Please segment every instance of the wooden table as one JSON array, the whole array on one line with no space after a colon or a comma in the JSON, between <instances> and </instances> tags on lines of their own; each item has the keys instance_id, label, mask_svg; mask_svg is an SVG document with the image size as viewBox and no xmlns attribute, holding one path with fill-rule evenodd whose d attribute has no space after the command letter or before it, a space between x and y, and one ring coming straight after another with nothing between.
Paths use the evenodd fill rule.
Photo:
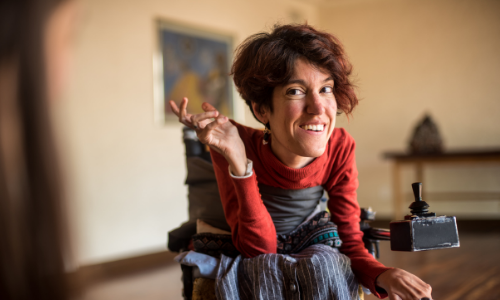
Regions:
<instances>
[{"instance_id":1,"label":"wooden table","mask_svg":"<svg viewBox=\"0 0 500 300\"><path fill-rule=\"evenodd\" d=\"M438 164L454 164L498 163L500 166L500 149L488 149L490 150L454 151L450 151L438 154L412 154L400 152L387 152L383 154L384 158L394 161L392 174L393 178L393 195L394 219L401 219L407 212L402 210L403 200L403 196L401 192L401 167L404 165L412 165L415 169L416 181L423 183L424 188L423 199L425 200L431 198L434 200L445 199L465 200L469 199L490 200L500 199L500 192L451 192L425 193L425 185L423 173L425 165Z\"/></svg>"}]
</instances>

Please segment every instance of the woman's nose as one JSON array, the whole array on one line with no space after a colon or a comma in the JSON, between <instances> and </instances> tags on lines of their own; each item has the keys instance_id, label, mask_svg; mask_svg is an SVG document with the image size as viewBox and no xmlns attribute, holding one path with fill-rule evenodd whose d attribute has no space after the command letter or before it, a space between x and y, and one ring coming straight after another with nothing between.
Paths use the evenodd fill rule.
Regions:
<instances>
[{"instance_id":1,"label":"woman's nose","mask_svg":"<svg viewBox=\"0 0 500 300\"><path fill-rule=\"evenodd\" d=\"M319 94L313 93L309 95L308 94L307 105L307 113L316 115L320 115L324 113L325 111L323 100Z\"/></svg>"}]
</instances>

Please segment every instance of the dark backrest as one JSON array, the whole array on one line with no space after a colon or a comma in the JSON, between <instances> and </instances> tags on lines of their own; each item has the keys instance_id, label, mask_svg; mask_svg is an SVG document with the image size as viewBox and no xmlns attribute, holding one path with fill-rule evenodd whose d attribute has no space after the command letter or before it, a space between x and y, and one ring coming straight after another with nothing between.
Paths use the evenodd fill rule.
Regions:
<instances>
[{"instance_id":1,"label":"dark backrest","mask_svg":"<svg viewBox=\"0 0 500 300\"><path fill-rule=\"evenodd\" d=\"M187 248L192 237L196 232L196 221L199 219L212 226L227 231L232 231L226 221L222 205L215 175L209 151L207 151L205 146L197 139L196 134L192 129L185 127L183 130L183 136L186 152L186 157L187 177L185 182L188 186L189 216L189 220L176 229L168 233L168 248L172 251L178 252Z\"/></svg>"}]
</instances>

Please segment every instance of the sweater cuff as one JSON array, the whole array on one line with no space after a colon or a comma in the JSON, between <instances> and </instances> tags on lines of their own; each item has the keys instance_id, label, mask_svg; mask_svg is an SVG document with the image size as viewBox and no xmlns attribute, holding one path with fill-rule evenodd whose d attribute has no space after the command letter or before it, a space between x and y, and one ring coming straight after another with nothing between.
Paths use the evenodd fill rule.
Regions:
<instances>
[{"instance_id":1,"label":"sweater cuff","mask_svg":"<svg viewBox=\"0 0 500 300\"><path fill-rule=\"evenodd\" d=\"M247 159L247 165L245 175L241 176L239 176L233 175L230 169L230 166L228 166L228 171L231 177L235 179L243 179L251 177L253 174L253 161L249 159Z\"/></svg>"},{"instance_id":2,"label":"sweater cuff","mask_svg":"<svg viewBox=\"0 0 500 300\"><path fill-rule=\"evenodd\" d=\"M370 283L371 283L369 287L366 287L370 289L370 290L377 298L382 299L386 298L388 295L388 294L385 289L384 289L380 287L376 284L376 281L379 275L380 275L384 272L394 268L392 268L385 267L380 269L374 274L375 276L376 277L372 279Z\"/></svg>"}]
</instances>

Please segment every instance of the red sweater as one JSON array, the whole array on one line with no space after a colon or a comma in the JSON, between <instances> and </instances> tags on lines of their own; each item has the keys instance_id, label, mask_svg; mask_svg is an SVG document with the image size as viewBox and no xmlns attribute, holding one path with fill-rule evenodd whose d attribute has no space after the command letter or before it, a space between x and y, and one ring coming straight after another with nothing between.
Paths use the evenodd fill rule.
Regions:
<instances>
[{"instance_id":1,"label":"red sweater","mask_svg":"<svg viewBox=\"0 0 500 300\"><path fill-rule=\"evenodd\" d=\"M253 175L248 178L240 179L231 177L228 170L228 164L224 157L214 151L211 152L215 172L226 219L231 228L233 244L246 257L254 257L261 254L277 252L277 242L276 231L271 217L263 203L260 196L257 182L271 186L286 189L302 189L322 185L329 195L328 207L332 216L332 220L338 227L339 235L343 243L340 250L351 259L351 266L360 283L367 287L378 297L384 297L388 295L376 290L375 280L378 275L389 269L373 258L364 247L362 240L363 233L359 229L360 211L356 196L356 190L358 186L357 171L354 152L355 148L355 143L352 137L342 128L335 128L325 151L322 155L303 168L293 169L286 166L273 154L269 144L263 145L263 132L234 122L245 145L247 157L253 161Z\"/></svg>"}]
</instances>

